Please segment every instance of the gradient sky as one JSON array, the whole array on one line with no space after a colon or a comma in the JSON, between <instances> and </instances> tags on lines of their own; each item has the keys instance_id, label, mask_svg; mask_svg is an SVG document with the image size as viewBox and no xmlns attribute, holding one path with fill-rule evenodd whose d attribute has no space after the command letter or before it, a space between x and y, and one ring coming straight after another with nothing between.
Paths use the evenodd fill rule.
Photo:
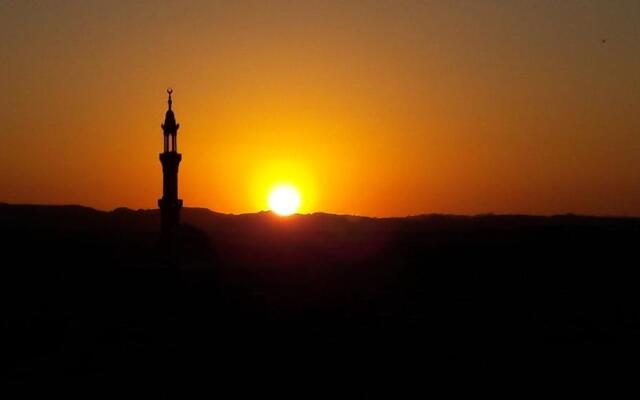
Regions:
<instances>
[{"instance_id":1,"label":"gradient sky","mask_svg":"<svg viewBox=\"0 0 640 400\"><path fill-rule=\"evenodd\" d=\"M335 1L202 1L0 1L0 122L0 201L20 203L76 203L109 210L116 207L153 208L161 194L161 125L166 107L166 86L174 87L174 109L181 127L178 138L182 159L179 191L187 206L202 206L223 212L252 212L266 208L268 188L279 182L289 182L301 188L304 212L320 211L378 216L426 213L573 213L608 215L640 215L640 1Z\"/></svg>"}]
</instances>

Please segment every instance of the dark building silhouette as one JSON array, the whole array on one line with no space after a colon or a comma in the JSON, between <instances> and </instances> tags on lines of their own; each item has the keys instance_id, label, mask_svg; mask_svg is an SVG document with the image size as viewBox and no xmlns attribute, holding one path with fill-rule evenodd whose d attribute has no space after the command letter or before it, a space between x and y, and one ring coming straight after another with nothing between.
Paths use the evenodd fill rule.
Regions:
<instances>
[{"instance_id":1,"label":"dark building silhouette","mask_svg":"<svg viewBox=\"0 0 640 400\"><path fill-rule=\"evenodd\" d=\"M162 164L163 174L163 194L162 198L158 200L158 205L161 211L161 227L163 238L168 239L172 237L179 223L180 217L180 210L183 204L182 200L178 198L178 174L179 164L182 158L181 154L177 152L177 133L180 125L176 123L175 115L172 110L172 89L168 89L168 109L165 116L165 121L161 126L163 130L164 142L164 150L159 156Z\"/></svg>"}]
</instances>

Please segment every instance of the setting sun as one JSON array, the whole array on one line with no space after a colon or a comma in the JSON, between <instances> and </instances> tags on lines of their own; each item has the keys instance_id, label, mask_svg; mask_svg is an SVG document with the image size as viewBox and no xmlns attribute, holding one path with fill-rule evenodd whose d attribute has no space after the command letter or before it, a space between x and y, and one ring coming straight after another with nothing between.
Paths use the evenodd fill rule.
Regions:
<instances>
[{"instance_id":1,"label":"setting sun","mask_svg":"<svg viewBox=\"0 0 640 400\"><path fill-rule=\"evenodd\" d=\"M270 209L277 214L283 216L288 216L296 212L300 205L300 195L297 189L290 185L281 185L273 188L269 195L268 201Z\"/></svg>"}]
</instances>

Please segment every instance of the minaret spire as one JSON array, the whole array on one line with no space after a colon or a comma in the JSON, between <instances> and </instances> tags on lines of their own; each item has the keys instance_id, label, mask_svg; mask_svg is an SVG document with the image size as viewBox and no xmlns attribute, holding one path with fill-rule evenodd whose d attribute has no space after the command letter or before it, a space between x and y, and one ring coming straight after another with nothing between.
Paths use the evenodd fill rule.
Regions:
<instances>
[{"instance_id":1,"label":"minaret spire","mask_svg":"<svg viewBox=\"0 0 640 400\"><path fill-rule=\"evenodd\" d=\"M166 111L164 123L161 126L163 130L164 136L164 152L177 152L177 132L180 126L176 122L175 116L172 107L172 96L173 90L170 88L167 89L168 97L168 110Z\"/></svg>"}]
</instances>

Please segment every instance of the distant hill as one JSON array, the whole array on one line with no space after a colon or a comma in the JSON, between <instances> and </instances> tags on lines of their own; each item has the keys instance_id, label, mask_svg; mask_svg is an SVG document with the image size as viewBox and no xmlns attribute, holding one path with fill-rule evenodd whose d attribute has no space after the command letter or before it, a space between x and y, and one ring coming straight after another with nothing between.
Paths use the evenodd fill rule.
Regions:
<instances>
[{"instance_id":1,"label":"distant hill","mask_svg":"<svg viewBox=\"0 0 640 400\"><path fill-rule=\"evenodd\" d=\"M550 216L502 215L488 215L468 216L431 214L398 218L376 218L318 213L283 218L268 212L235 215L218 213L204 208L183 208L182 213L183 231L182 244L190 248L182 254L190 264L194 262L193 252L200 256L207 252L228 262L249 264L254 266L267 263L291 263L294 255L305 263L362 261L393 253L401 249L421 252L431 248L435 255L452 246L469 246L474 248L486 245L485 251L497 245L516 245L543 250L546 245L563 245L567 250L572 246L582 247L588 241L594 240L609 244L618 235L623 243L640 232L640 219L567 215ZM129 244L131 250L144 245L152 256L151 247L157 242L160 223L158 210L135 210L120 208L108 212L80 206L17 205L0 204L0 230L6 234L10 232L31 236L30 240L44 240L50 244L62 237L75 234L87 239L95 236L97 244L100 238L113 244ZM305 259L303 252L313 253L317 256ZM155 262L160 262L155 257L149 257Z\"/></svg>"},{"instance_id":2,"label":"distant hill","mask_svg":"<svg viewBox=\"0 0 640 400\"><path fill-rule=\"evenodd\" d=\"M513 215L479 215L473 216L430 214L405 217L378 218L320 213L297 215L284 218L268 212L249 213L236 215L219 213L203 208L183 208L181 215L183 224L191 226L211 235L229 236L237 233L269 236L275 232L291 234L312 233L318 235L348 236L381 233L387 234L400 233L423 233L440 231L457 232L488 230L495 231L511 231L531 229L578 229L613 230L636 229L640 223L640 218L622 217L600 217L569 215L543 216ZM159 209L134 210L126 208L118 208L112 211L99 211L88 207L73 205L52 206L48 205L12 205L0 202L0 220L3 229L33 230L88 231L94 230L142 232L153 233L159 230Z\"/></svg>"}]
</instances>

